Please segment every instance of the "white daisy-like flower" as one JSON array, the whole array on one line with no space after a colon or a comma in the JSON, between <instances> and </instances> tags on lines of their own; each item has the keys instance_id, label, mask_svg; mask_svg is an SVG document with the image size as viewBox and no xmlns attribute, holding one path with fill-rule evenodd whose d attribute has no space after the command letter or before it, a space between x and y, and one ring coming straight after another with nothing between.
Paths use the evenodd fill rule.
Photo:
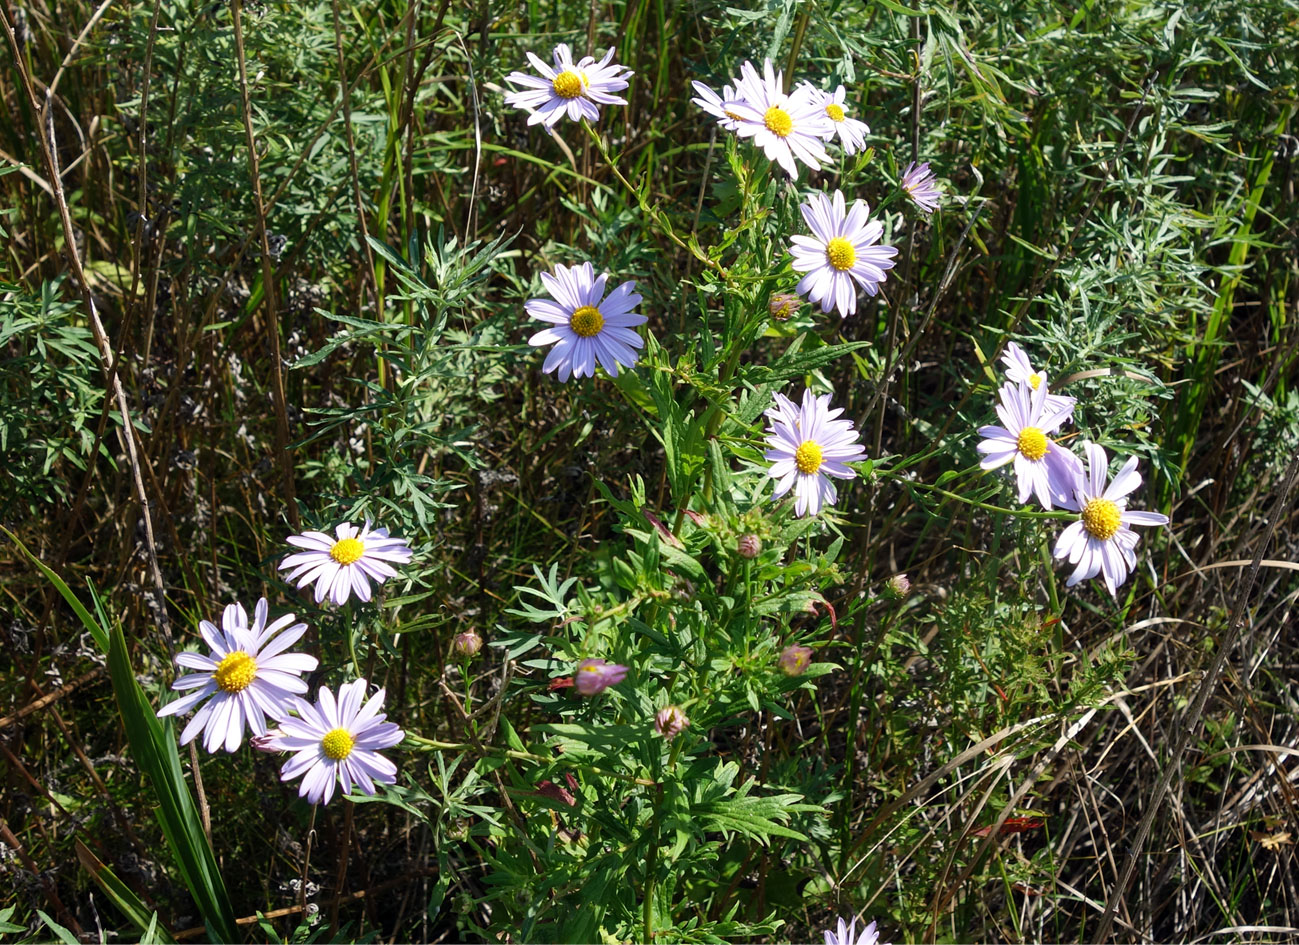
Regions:
<instances>
[{"instance_id":1,"label":"white daisy-like flower","mask_svg":"<svg viewBox=\"0 0 1299 945\"><path fill-rule=\"evenodd\" d=\"M775 394L775 405L764 413L773 423L766 435L769 448L763 456L772 463L767 475L778 480L773 498L778 499L795 489L795 515L817 515L822 507L835 504L837 492L829 477L852 479L858 474L845 464L865 459L865 448L858 444L858 434L851 421L838 418L843 408L829 409L831 394L817 396L805 388L800 408L782 394Z\"/></svg>"},{"instance_id":2,"label":"white daisy-like flower","mask_svg":"<svg viewBox=\"0 0 1299 945\"><path fill-rule=\"evenodd\" d=\"M292 706L298 717L281 720L278 732L257 741L261 750L280 750L296 752L281 768L281 780L288 781L302 776L298 794L311 803L329 803L337 783L341 783L343 795L350 794L354 785L367 795L376 794L375 784L393 784L396 780L396 766L377 752L402 742L405 733L381 711L386 693L382 688L363 705L367 684L363 678L339 687L337 698L329 688L322 686L315 705L295 696Z\"/></svg>"},{"instance_id":3,"label":"white daisy-like flower","mask_svg":"<svg viewBox=\"0 0 1299 945\"><path fill-rule=\"evenodd\" d=\"M1000 359L1006 366L1006 376L1008 380L1027 384L1034 390L1048 385L1048 376L1045 370L1037 371L1032 367L1027 354L1016 342L1009 342ZM1053 394L1047 394L1047 407L1051 412L1072 411L1077 402L1075 397Z\"/></svg>"},{"instance_id":4,"label":"white daisy-like flower","mask_svg":"<svg viewBox=\"0 0 1299 945\"><path fill-rule=\"evenodd\" d=\"M515 71L507 77L507 81L526 87L524 91L508 93L504 98L506 104L517 106L531 113L527 124L543 123L549 131L565 114L575 122L584 117L593 123L599 118L599 105L626 104L626 99L611 94L627 88L632 71L611 61L615 51L612 47L599 62L589 55L574 64L570 47L566 44L558 44L553 51L553 68L531 52L526 55L541 77Z\"/></svg>"},{"instance_id":5,"label":"white daisy-like flower","mask_svg":"<svg viewBox=\"0 0 1299 945\"><path fill-rule=\"evenodd\" d=\"M762 147L768 159L780 165L792 179L799 175L796 160L818 170L830 160L823 143L830 121L824 109L814 97L815 90L803 84L787 96L782 90L783 73L774 72L771 60L765 60L763 76L759 76L750 62L744 62L735 90L741 101L728 103L728 109L741 119L735 130L738 136L753 138L755 144Z\"/></svg>"},{"instance_id":6,"label":"white daisy-like flower","mask_svg":"<svg viewBox=\"0 0 1299 945\"><path fill-rule=\"evenodd\" d=\"M1052 412L1047 405L1048 390L1044 384L1035 391L1023 383L1007 384L1002 387L996 411L1004 426L989 425L978 428L979 435L985 438L977 444L977 451L984 456L979 465L986 470L994 469L1013 461L1018 484L1020 503L1027 502L1030 495L1036 494L1040 503L1047 510L1068 502L1081 471L1081 464L1074 454L1048 437L1069 418L1069 411Z\"/></svg>"},{"instance_id":7,"label":"white daisy-like flower","mask_svg":"<svg viewBox=\"0 0 1299 945\"><path fill-rule=\"evenodd\" d=\"M173 690L195 690L160 709L157 715L163 717L186 713L204 700L210 698L187 724L180 737L180 745L188 744L202 729L205 749L210 753L224 747L229 753L239 749L246 724L256 736L266 734L266 716L278 720L288 715L290 700L309 688L299 675L316 669L319 661L311 655L284 652L307 631L306 623L295 623L292 612L267 625L268 607L266 599L259 600L255 608L253 625L249 626L246 610L238 603L228 605L223 612L221 630L205 619L199 623L200 633L210 649L210 656L185 651L176 655L176 664L198 672L181 676L172 685Z\"/></svg>"},{"instance_id":8,"label":"white daisy-like flower","mask_svg":"<svg viewBox=\"0 0 1299 945\"><path fill-rule=\"evenodd\" d=\"M733 105L742 101L730 84L723 87L720 95L700 81L692 81L692 85L698 96L690 101L716 118L723 129L732 132L736 131L742 119L733 109Z\"/></svg>"},{"instance_id":9,"label":"white daisy-like flower","mask_svg":"<svg viewBox=\"0 0 1299 945\"><path fill-rule=\"evenodd\" d=\"M551 325L528 339L531 346L554 345L542 365L542 372L558 371L558 380L565 382L571 377L594 376L597 360L612 377L618 375L620 365L631 366L637 361L636 349L643 347L644 341L632 327L646 323L647 317L632 311L643 299L635 290L636 283L631 280L624 282L604 297L607 273L596 278L593 266L589 262L575 267L556 266L554 274L542 272L541 280L553 299L533 299L525 303L525 309L531 317Z\"/></svg>"},{"instance_id":10,"label":"white daisy-like flower","mask_svg":"<svg viewBox=\"0 0 1299 945\"><path fill-rule=\"evenodd\" d=\"M810 89L829 120L825 139L829 140L837 136L845 153L851 155L865 149L865 136L870 133L869 127L862 121L848 117L845 105L846 89L842 84L832 93L823 91L809 84Z\"/></svg>"},{"instance_id":11,"label":"white daisy-like flower","mask_svg":"<svg viewBox=\"0 0 1299 945\"><path fill-rule=\"evenodd\" d=\"M306 550L288 556L279 564L279 571L292 569L285 579L300 589L316 582L314 601L319 604L327 596L337 605L344 605L353 591L362 602L371 600L370 580L380 584L398 573L390 563L404 564L411 560L413 552L401 539L390 537L387 528L372 528L368 518L362 528L346 523L336 526L334 538L320 531L309 531L287 538L290 544Z\"/></svg>"},{"instance_id":12,"label":"white daisy-like flower","mask_svg":"<svg viewBox=\"0 0 1299 945\"><path fill-rule=\"evenodd\" d=\"M930 213L940 205L942 194L928 163L917 164L912 162L905 171L900 182L903 189L911 200L926 213Z\"/></svg>"},{"instance_id":13,"label":"white daisy-like flower","mask_svg":"<svg viewBox=\"0 0 1299 945\"><path fill-rule=\"evenodd\" d=\"M1103 448L1092 442L1083 443L1088 462L1088 474L1078 476L1073 497L1064 507L1079 512L1079 520L1071 524L1061 533L1054 547L1053 555L1077 566L1065 586L1071 587L1100 573L1111 595L1116 597L1118 588L1136 566L1135 549L1140 537L1129 526L1159 526L1169 523L1168 517L1159 513L1126 509L1127 496L1141 485L1142 479L1137 471L1138 457L1130 457L1107 487L1108 459Z\"/></svg>"},{"instance_id":14,"label":"white daisy-like flower","mask_svg":"<svg viewBox=\"0 0 1299 945\"><path fill-rule=\"evenodd\" d=\"M854 201L851 210L846 210L844 195L836 190L832 198L822 193L815 193L799 208L813 236L796 235L791 237L792 266L797 271L806 273L796 287L797 293L820 305L824 313L835 307L843 318L856 312L858 286L872 296L878 293L878 284L886 280L886 271L895 265L896 247L877 244L883 233L883 223L868 220L869 206L859 199Z\"/></svg>"},{"instance_id":15,"label":"white daisy-like flower","mask_svg":"<svg viewBox=\"0 0 1299 945\"><path fill-rule=\"evenodd\" d=\"M875 920L863 927L859 936L855 931L855 917L845 924L844 918L839 918L837 924L837 930L825 930L825 945L878 945L879 938Z\"/></svg>"}]
</instances>

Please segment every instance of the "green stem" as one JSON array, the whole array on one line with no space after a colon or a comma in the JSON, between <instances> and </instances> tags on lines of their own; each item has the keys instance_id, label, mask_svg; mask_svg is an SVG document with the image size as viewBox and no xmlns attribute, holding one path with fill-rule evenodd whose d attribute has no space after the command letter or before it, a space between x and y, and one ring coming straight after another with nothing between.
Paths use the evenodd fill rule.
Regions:
<instances>
[{"instance_id":1,"label":"green stem","mask_svg":"<svg viewBox=\"0 0 1299 945\"><path fill-rule=\"evenodd\" d=\"M675 232L666 216L657 208L650 205L641 190L635 187L621 172L609 153L602 139L586 120L582 119L581 123L595 143L597 149L616 177L636 199L639 207L658 227L661 233L680 248L689 252L703 264L713 269L726 280L730 278L729 272L695 246L680 238Z\"/></svg>"},{"instance_id":2,"label":"green stem","mask_svg":"<svg viewBox=\"0 0 1299 945\"><path fill-rule=\"evenodd\" d=\"M970 499L937 486L910 480L903 476L895 474L890 470L883 470L876 468L873 473L885 479L889 479L903 484L908 487L935 493L944 497L988 511L1020 518L1065 520L1076 518L1077 513L1064 510L1054 511L1036 511L1029 509L1010 509Z\"/></svg>"},{"instance_id":3,"label":"green stem","mask_svg":"<svg viewBox=\"0 0 1299 945\"><path fill-rule=\"evenodd\" d=\"M476 746L466 743L449 742L425 738L407 731L405 735L405 744L409 750L430 751L452 751L465 752L476 751L486 754L517 760L527 761L550 766L558 759L528 752L501 748L493 746ZM658 782L645 778L641 778L580 763L574 763L572 767L587 771L605 777L649 787L656 787Z\"/></svg>"}]
</instances>

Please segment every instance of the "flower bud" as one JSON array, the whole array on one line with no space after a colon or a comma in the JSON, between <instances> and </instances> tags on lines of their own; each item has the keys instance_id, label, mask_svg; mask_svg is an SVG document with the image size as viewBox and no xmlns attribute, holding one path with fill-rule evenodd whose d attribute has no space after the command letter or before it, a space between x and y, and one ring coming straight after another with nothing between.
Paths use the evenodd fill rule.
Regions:
<instances>
[{"instance_id":1,"label":"flower bud","mask_svg":"<svg viewBox=\"0 0 1299 945\"><path fill-rule=\"evenodd\" d=\"M669 741L689 725L689 720L681 709L675 705L669 705L658 712L655 717L655 730Z\"/></svg>"},{"instance_id":2,"label":"flower bud","mask_svg":"<svg viewBox=\"0 0 1299 945\"><path fill-rule=\"evenodd\" d=\"M762 549L762 543L760 538L756 534L748 533L743 535L738 539L737 546L737 552L742 558L749 559L753 559L759 554Z\"/></svg>"},{"instance_id":3,"label":"flower bud","mask_svg":"<svg viewBox=\"0 0 1299 945\"><path fill-rule=\"evenodd\" d=\"M781 671L790 676L798 676L803 674L810 664L813 651L810 647L792 645L786 647L781 653L777 662Z\"/></svg>"},{"instance_id":4,"label":"flower bud","mask_svg":"<svg viewBox=\"0 0 1299 945\"><path fill-rule=\"evenodd\" d=\"M772 318L779 321L784 321L796 314L801 306L801 299L796 295L788 293L776 293L771 296L769 302L769 313Z\"/></svg>"},{"instance_id":5,"label":"flower bud","mask_svg":"<svg viewBox=\"0 0 1299 945\"><path fill-rule=\"evenodd\" d=\"M455 636L452 641L452 651L456 656L468 659L477 655L483 646L483 639L476 631L471 629L463 632Z\"/></svg>"},{"instance_id":6,"label":"flower bud","mask_svg":"<svg viewBox=\"0 0 1299 945\"><path fill-rule=\"evenodd\" d=\"M911 583L905 573L899 573L890 578L886 585L887 591L893 596L900 599L905 597L909 592L911 587Z\"/></svg>"}]
</instances>

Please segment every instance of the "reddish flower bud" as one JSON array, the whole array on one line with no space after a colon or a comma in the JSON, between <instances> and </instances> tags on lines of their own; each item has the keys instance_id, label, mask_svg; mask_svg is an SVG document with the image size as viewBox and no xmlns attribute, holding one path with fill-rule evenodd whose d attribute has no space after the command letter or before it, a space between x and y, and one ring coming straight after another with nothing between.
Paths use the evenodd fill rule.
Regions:
<instances>
[{"instance_id":1,"label":"reddish flower bud","mask_svg":"<svg viewBox=\"0 0 1299 945\"><path fill-rule=\"evenodd\" d=\"M470 658L476 656L483 646L483 639L476 631L471 629L454 636L452 643L452 651L457 657Z\"/></svg>"},{"instance_id":2,"label":"reddish flower bud","mask_svg":"<svg viewBox=\"0 0 1299 945\"><path fill-rule=\"evenodd\" d=\"M796 314L801 306L801 299L796 295L788 293L776 293L771 296L769 302L769 313L774 320L784 321Z\"/></svg>"},{"instance_id":3,"label":"reddish flower bud","mask_svg":"<svg viewBox=\"0 0 1299 945\"><path fill-rule=\"evenodd\" d=\"M749 533L740 537L737 543L737 552L742 558L749 559L755 558L760 552L762 548L762 543L760 538L755 534Z\"/></svg>"},{"instance_id":4,"label":"reddish flower bud","mask_svg":"<svg viewBox=\"0 0 1299 945\"><path fill-rule=\"evenodd\" d=\"M887 583L887 589L890 594L898 598L904 598L909 592L911 587L911 583L905 573L899 573L890 578Z\"/></svg>"},{"instance_id":5,"label":"reddish flower bud","mask_svg":"<svg viewBox=\"0 0 1299 945\"><path fill-rule=\"evenodd\" d=\"M657 713L655 717L655 730L669 741L689 725L689 720L681 709L675 705L669 705Z\"/></svg>"}]
</instances>

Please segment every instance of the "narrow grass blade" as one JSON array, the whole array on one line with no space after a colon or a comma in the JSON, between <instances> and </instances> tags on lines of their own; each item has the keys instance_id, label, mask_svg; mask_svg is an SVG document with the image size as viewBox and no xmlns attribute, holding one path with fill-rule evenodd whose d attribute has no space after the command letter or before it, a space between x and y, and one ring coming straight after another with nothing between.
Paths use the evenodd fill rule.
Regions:
<instances>
[{"instance_id":1,"label":"narrow grass blade","mask_svg":"<svg viewBox=\"0 0 1299 945\"><path fill-rule=\"evenodd\" d=\"M175 943L167 929L157 928L157 914L143 903L135 893L128 887L80 841L76 841L75 847L78 859L84 869L124 916L143 934L144 938L161 943Z\"/></svg>"},{"instance_id":2,"label":"narrow grass blade","mask_svg":"<svg viewBox=\"0 0 1299 945\"><path fill-rule=\"evenodd\" d=\"M157 815L165 836L181 869L183 878L198 906L213 937L218 941L235 942L239 940L233 912L221 874L199 820L196 809L182 770L175 736L170 723L165 724L156 716L135 679L121 627L115 625L110 632L109 670L133 757L141 769L147 773L158 803Z\"/></svg>"}]
</instances>

